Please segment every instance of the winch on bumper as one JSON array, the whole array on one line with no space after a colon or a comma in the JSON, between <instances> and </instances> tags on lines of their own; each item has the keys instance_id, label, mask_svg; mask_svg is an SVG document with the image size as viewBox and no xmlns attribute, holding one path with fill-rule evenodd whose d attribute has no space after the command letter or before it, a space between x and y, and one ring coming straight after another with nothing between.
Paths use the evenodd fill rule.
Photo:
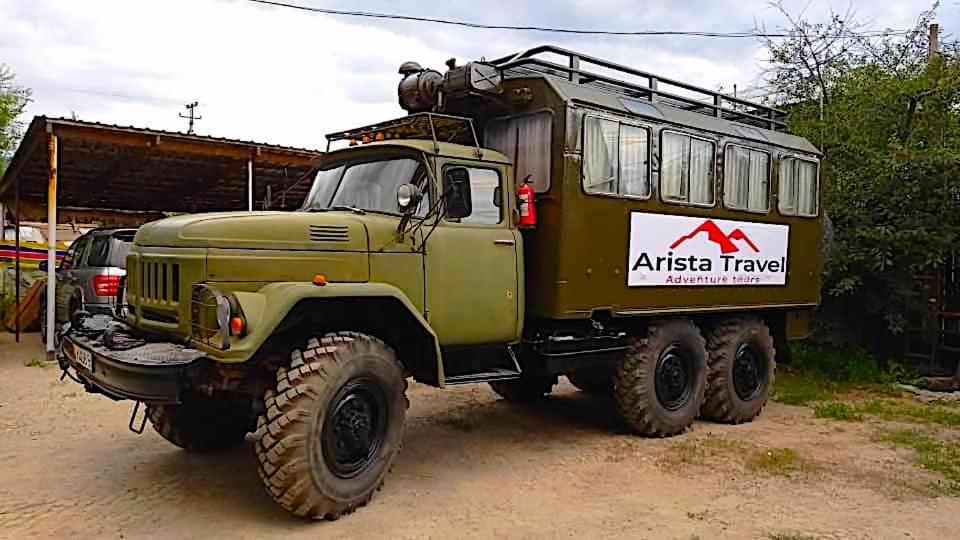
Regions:
<instances>
[{"instance_id":1,"label":"winch on bumper","mask_svg":"<svg viewBox=\"0 0 960 540\"><path fill-rule=\"evenodd\" d=\"M61 368L66 372L71 369L76 373L76 378L89 391L104 394L114 399L129 399L151 404L180 403L183 385L190 371L205 354L184 344L151 341L127 325L108 316L98 315L84 318L74 326L66 328L62 337L58 357Z\"/></svg>"}]
</instances>

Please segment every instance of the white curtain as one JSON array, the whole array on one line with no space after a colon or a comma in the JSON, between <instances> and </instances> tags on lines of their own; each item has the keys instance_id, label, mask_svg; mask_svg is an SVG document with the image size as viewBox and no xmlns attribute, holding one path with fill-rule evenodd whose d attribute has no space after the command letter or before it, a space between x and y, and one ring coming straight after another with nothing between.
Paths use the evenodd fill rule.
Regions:
<instances>
[{"instance_id":1,"label":"white curtain","mask_svg":"<svg viewBox=\"0 0 960 540\"><path fill-rule=\"evenodd\" d=\"M504 154L513 161L516 162L516 138L517 132L514 125L509 121L505 119L493 121L487 124L485 133L484 146L498 151Z\"/></svg>"},{"instance_id":2,"label":"white curtain","mask_svg":"<svg viewBox=\"0 0 960 540\"><path fill-rule=\"evenodd\" d=\"M749 195L750 154L748 149L736 146L731 146L727 148L725 161L724 200L725 205L731 208L743 209L747 207Z\"/></svg>"},{"instance_id":3,"label":"white curtain","mask_svg":"<svg viewBox=\"0 0 960 540\"><path fill-rule=\"evenodd\" d=\"M685 178L689 163L689 137L667 132L663 136L663 147L661 151L661 181L662 196L666 199L680 201L687 201L687 183Z\"/></svg>"},{"instance_id":4,"label":"white curtain","mask_svg":"<svg viewBox=\"0 0 960 540\"><path fill-rule=\"evenodd\" d=\"M769 193L769 156L767 153L755 150L749 150L750 159L748 188L749 194L747 198L747 209L757 211L765 211L768 209Z\"/></svg>"},{"instance_id":5,"label":"white curtain","mask_svg":"<svg viewBox=\"0 0 960 540\"><path fill-rule=\"evenodd\" d=\"M647 157L648 153L648 131L644 128L626 125L620 125L619 152L619 193L627 195L648 196L650 192Z\"/></svg>"},{"instance_id":6,"label":"white curtain","mask_svg":"<svg viewBox=\"0 0 960 540\"><path fill-rule=\"evenodd\" d=\"M690 194L689 202L699 204L714 204L714 181L714 146L711 142L698 139L690 139L689 178L690 186L689 190Z\"/></svg>"},{"instance_id":7,"label":"white curtain","mask_svg":"<svg viewBox=\"0 0 960 540\"><path fill-rule=\"evenodd\" d=\"M725 205L731 208L758 211L764 211L768 209L769 190L769 155L764 152L737 146L731 146L727 148L725 163L724 196Z\"/></svg>"},{"instance_id":8,"label":"white curtain","mask_svg":"<svg viewBox=\"0 0 960 540\"><path fill-rule=\"evenodd\" d=\"M505 154L514 164L515 177L518 182L530 175L535 191L539 193L547 191L550 186L551 171L550 152L552 140L552 116L548 113L544 112L516 118L496 120L488 124L486 129L484 145Z\"/></svg>"},{"instance_id":9,"label":"white curtain","mask_svg":"<svg viewBox=\"0 0 960 540\"><path fill-rule=\"evenodd\" d=\"M795 215L797 212L796 197L796 167L797 159L788 158L781 161L778 195L780 212L787 215Z\"/></svg>"},{"instance_id":10,"label":"white curtain","mask_svg":"<svg viewBox=\"0 0 960 540\"><path fill-rule=\"evenodd\" d=\"M517 147L515 161L517 180L521 181L530 174L534 189L538 193L547 191L550 186L550 156L552 129L552 116L548 113L544 112L514 119L510 122L516 124L516 135Z\"/></svg>"},{"instance_id":11,"label":"white curtain","mask_svg":"<svg viewBox=\"0 0 960 540\"><path fill-rule=\"evenodd\" d=\"M797 210L800 215L813 216L817 214L817 193L816 164L806 161L797 160Z\"/></svg>"},{"instance_id":12,"label":"white curtain","mask_svg":"<svg viewBox=\"0 0 960 540\"><path fill-rule=\"evenodd\" d=\"M618 123L594 117L587 117L585 121L585 128L583 158L584 189L589 192L616 193Z\"/></svg>"}]
</instances>

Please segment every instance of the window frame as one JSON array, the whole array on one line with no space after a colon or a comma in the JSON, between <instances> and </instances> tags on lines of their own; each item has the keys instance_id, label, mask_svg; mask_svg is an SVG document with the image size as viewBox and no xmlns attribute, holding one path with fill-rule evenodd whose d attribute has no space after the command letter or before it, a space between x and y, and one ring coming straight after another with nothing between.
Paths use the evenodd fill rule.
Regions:
<instances>
[{"instance_id":1,"label":"window frame","mask_svg":"<svg viewBox=\"0 0 960 540\"><path fill-rule=\"evenodd\" d=\"M337 184L330 196L330 200L327 204L332 204L334 198L338 193L347 170L351 167L368 163L404 159L409 159L415 161L419 164L413 178L414 182L422 176L416 173L421 172L424 179L423 185L427 185L431 184L431 176L429 171L431 164L421 156L416 156L405 153L398 153L394 157L380 158L371 155L369 159L362 158L352 162L349 158L339 161L334 161L335 164L328 168L322 170L328 170L341 166L345 166L338 179ZM404 213L373 209L361 209L366 212L393 217L403 217ZM306 210L310 193L308 190L308 197L301 206L300 211ZM431 200L428 194L424 197ZM317 176L314 175L314 182ZM317 169L318 174L321 169Z\"/></svg>"},{"instance_id":2,"label":"window frame","mask_svg":"<svg viewBox=\"0 0 960 540\"><path fill-rule=\"evenodd\" d=\"M693 134L678 129L662 128L659 135L658 172L657 189L660 202L673 205L702 208L716 208L718 203L717 190L717 150L720 146L717 140L702 136ZM662 186L664 177L663 172L663 156L664 146L663 139L665 135L670 133L710 142L713 147L713 158L711 166L713 171L712 192L712 198L713 202L709 204L671 200L664 197Z\"/></svg>"},{"instance_id":3,"label":"window frame","mask_svg":"<svg viewBox=\"0 0 960 540\"><path fill-rule=\"evenodd\" d=\"M74 241L68 249L68 250L73 249L74 251L73 260L70 265L66 270L81 268L85 262L87 252L92 239L94 235L90 234L86 234L81 236ZM64 257L61 261L61 266L66 257L66 252Z\"/></svg>"},{"instance_id":4,"label":"window frame","mask_svg":"<svg viewBox=\"0 0 960 540\"><path fill-rule=\"evenodd\" d=\"M457 161L448 161L442 164L438 180L439 184L439 193L443 192L443 181L447 168L462 167L469 169L477 169L490 170L497 174L501 193L499 222L493 223L465 223L461 221L453 221L443 215L437 217L445 224L448 225L472 227L497 228L504 228L505 224L509 224L510 220L507 219L507 214L513 209L506 206L507 200L506 194L508 190L504 183L505 176L501 168L491 166L488 164L476 165L483 162Z\"/></svg>"},{"instance_id":5,"label":"window frame","mask_svg":"<svg viewBox=\"0 0 960 540\"><path fill-rule=\"evenodd\" d=\"M722 180L721 198L723 207L727 209L743 212L766 215L772 211L771 198L773 192L773 167L774 155L770 151L737 142L727 142L724 145L723 182ZM767 204L765 210L756 210L727 205L725 198L727 186L727 150L734 147L741 148L766 154L768 158L767 177Z\"/></svg>"},{"instance_id":6,"label":"window frame","mask_svg":"<svg viewBox=\"0 0 960 540\"><path fill-rule=\"evenodd\" d=\"M617 117L591 113L583 115L580 128L581 162L579 183L581 193L587 196L592 196L625 199L640 201L648 201L652 199L654 191L653 172L653 126L648 124L626 120ZM586 126L588 118L595 118L618 123L617 141L618 161L616 165L617 169L617 192L595 192L587 191L584 183L585 177L584 171L586 164ZM646 168L649 191L646 196L620 193L620 162L619 158L620 142L620 128L624 125L645 130L647 134Z\"/></svg>"},{"instance_id":7,"label":"window frame","mask_svg":"<svg viewBox=\"0 0 960 540\"><path fill-rule=\"evenodd\" d=\"M820 217L821 197L820 159L797 153L781 153L778 158L776 195L777 197L777 212L780 216L794 218L816 219ZM782 181L781 171L783 162L790 159L794 159L815 164L816 184L816 196L815 200L816 206L816 212L813 214L802 214L798 212L793 214L783 212L780 194L780 185Z\"/></svg>"}]
</instances>

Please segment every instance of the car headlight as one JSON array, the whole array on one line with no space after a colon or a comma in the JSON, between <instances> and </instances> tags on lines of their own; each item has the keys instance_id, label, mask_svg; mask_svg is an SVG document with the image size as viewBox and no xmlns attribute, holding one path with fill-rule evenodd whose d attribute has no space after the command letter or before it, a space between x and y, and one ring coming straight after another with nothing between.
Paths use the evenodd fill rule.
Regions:
<instances>
[{"instance_id":1,"label":"car headlight","mask_svg":"<svg viewBox=\"0 0 960 540\"><path fill-rule=\"evenodd\" d=\"M233 294L221 291L209 285L201 283L193 286L191 301L191 334L194 339L209 346L223 350L230 349L230 337L234 335L241 336L245 328L245 320L239 303Z\"/></svg>"}]
</instances>

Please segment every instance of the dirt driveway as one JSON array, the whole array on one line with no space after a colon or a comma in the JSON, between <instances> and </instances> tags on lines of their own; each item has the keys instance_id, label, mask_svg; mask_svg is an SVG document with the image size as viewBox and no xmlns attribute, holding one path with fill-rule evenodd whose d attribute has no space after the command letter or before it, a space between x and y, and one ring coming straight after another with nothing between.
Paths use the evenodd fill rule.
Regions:
<instances>
[{"instance_id":1,"label":"dirt driveway","mask_svg":"<svg viewBox=\"0 0 960 540\"><path fill-rule=\"evenodd\" d=\"M405 447L384 488L367 507L336 522L307 523L289 516L269 500L258 480L251 445L221 455L195 456L174 448L149 429L140 437L126 430L130 404L86 394L75 384L61 381L53 367L27 366L40 348L35 334L18 347L5 335L0 336L0 536L7 538L415 538L496 537L531 538L579 537L672 538L953 538L960 536L960 497L938 496L927 489L938 477L915 464L911 451L876 440L881 421L843 422L815 419L810 408L771 404L757 421L740 427L698 423L687 434L669 439L642 439L624 433L609 402L580 394L566 383L544 404L522 407L500 402L485 385L441 391L413 384Z\"/></svg>"}]
</instances>

